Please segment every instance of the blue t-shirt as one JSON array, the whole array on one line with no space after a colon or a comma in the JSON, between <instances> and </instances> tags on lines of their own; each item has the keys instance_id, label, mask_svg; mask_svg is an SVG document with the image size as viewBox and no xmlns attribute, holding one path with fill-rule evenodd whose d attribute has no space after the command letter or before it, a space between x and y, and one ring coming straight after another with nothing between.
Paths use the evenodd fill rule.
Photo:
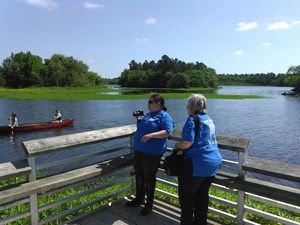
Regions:
<instances>
[{"instance_id":1,"label":"blue t-shirt","mask_svg":"<svg viewBox=\"0 0 300 225\"><path fill-rule=\"evenodd\" d=\"M161 110L160 112L152 113L154 112L149 112L140 119L137 124L137 130L134 136L134 149L137 151L152 155L161 155L165 153L167 146L167 138L150 138L147 142L143 143L141 139L144 135L163 130L167 130L165 131L169 134L173 133L172 132L174 127L174 123L170 115L166 111Z\"/></svg>"},{"instance_id":2,"label":"blue t-shirt","mask_svg":"<svg viewBox=\"0 0 300 225\"><path fill-rule=\"evenodd\" d=\"M192 146L189 149L185 150L185 159L191 158L193 165L193 176L200 177L207 177L216 175L222 163L222 157L219 151L217 142L216 137L215 126L211 118L206 114L198 114L200 120L199 129L195 139L195 124L193 116L189 116L182 130L182 139L189 142L193 142Z\"/></svg>"}]
</instances>

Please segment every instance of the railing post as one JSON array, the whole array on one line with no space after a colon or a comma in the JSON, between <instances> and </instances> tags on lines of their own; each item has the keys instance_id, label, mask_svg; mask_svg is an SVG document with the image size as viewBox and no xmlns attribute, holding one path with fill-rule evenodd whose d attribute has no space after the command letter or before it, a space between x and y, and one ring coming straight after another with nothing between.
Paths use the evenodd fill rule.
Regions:
<instances>
[{"instance_id":1,"label":"railing post","mask_svg":"<svg viewBox=\"0 0 300 225\"><path fill-rule=\"evenodd\" d=\"M130 153L134 154L133 153L134 151L133 147L134 143L134 139L133 135L131 136L130 137L130 143L129 141Z\"/></svg>"},{"instance_id":2,"label":"railing post","mask_svg":"<svg viewBox=\"0 0 300 225\"><path fill-rule=\"evenodd\" d=\"M237 207L237 211L236 224L240 225L244 224L244 219L245 209L244 205L245 207L245 192L243 191L238 190Z\"/></svg>"},{"instance_id":3,"label":"railing post","mask_svg":"<svg viewBox=\"0 0 300 225\"><path fill-rule=\"evenodd\" d=\"M33 225L38 224L38 205L37 194L32 194L34 195L30 195L30 206L31 224ZM28 163L29 165L32 169L32 171L29 176L29 182L32 182L36 180L36 172L35 157L28 157Z\"/></svg>"},{"instance_id":4,"label":"railing post","mask_svg":"<svg viewBox=\"0 0 300 225\"><path fill-rule=\"evenodd\" d=\"M134 139L133 135L131 136L130 137L130 153L133 154L134 154L134 150L133 147L134 143ZM136 184L135 186L136 181L135 177L131 180L133 181L132 184L133 191L136 192ZM133 166L130 172L131 175L135 175L134 168Z\"/></svg>"},{"instance_id":5,"label":"railing post","mask_svg":"<svg viewBox=\"0 0 300 225\"><path fill-rule=\"evenodd\" d=\"M244 152L239 152L238 157L239 162L238 165L238 177L241 179L245 179L247 175L247 172L242 169L242 166L246 160L248 156L248 151Z\"/></svg>"},{"instance_id":6,"label":"railing post","mask_svg":"<svg viewBox=\"0 0 300 225\"><path fill-rule=\"evenodd\" d=\"M237 209L236 224L240 225L244 224L245 206L245 192L243 191L238 190L237 203ZM247 176L247 172L243 170L242 166L247 159L248 155L248 147L246 147L244 152L239 152L238 155L238 177L241 179L245 179Z\"/></svg>"}]
</instances>

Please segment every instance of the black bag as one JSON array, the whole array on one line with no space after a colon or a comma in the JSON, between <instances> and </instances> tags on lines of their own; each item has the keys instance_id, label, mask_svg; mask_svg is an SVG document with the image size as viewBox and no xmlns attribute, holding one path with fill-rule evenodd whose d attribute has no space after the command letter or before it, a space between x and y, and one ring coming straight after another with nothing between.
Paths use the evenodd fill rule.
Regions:
<instances>
[{"instance_id":1,"label":"black bag","mask_svg":"<svg viewBox=\"0 0 300 225\"><path fill-rule=\"evenodd\" d=\"M164 168L167 175L172 176L178 176L183 174L184 168L184 154L177 155L177 152L173 152L173 153L165 158L164 163Z\"/></svg>"},{"instance_id":2,"label":"black bag","mask_svg":"<svg viewBox=\"0 0 300 225\"><path fill-rule=\"evenodd\" d=\"M178 176L183 175L184 169L184 153L183 153L179 155L176 153L178 153L177 151L173 151L173 153L165 158L164 163L164 168L167 175L172 176ZM200 123L198 115L194 114L195 115L192 115L195 122L195 142L196 138L197 132L199 128L199 123Z\"/></svg>"}]
</instances>

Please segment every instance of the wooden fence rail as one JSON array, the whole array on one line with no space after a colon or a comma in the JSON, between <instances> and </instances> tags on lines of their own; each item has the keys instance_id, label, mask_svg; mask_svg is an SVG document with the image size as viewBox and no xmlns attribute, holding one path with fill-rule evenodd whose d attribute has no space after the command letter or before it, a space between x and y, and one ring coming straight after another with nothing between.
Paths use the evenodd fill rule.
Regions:
<instances>
[{"instance_id":1,"label":"wooden fence rail","mask_svg":"<svg viewBox=\"0 0 300 225\"><path fill-rule=\"evenodd\" d=\"M60 136L22 142L27 156L27 161L11 162L0 164L0 180L4 180L19 177L23 175L28 175L28 181L9 186L5 186L0 189L0 205L1 215L0 225L19 220L30 220L31 224L43 224L53 221L63 221L67 216L72 218L60 223L65 224L85 215L78 212L85 208L87 214L105 206L98 206L99 202L105 205L108 199L115 201L119 198L131 195L134 191L132 170L133 158L132 151L133 135L136 129L135 125L124 126ZM224 159L223 164L237 169L237 173L225 172L221 170L216 177L213 188L236 195L238 200L234 202L211 195L211 200L235 209L237 213L229 213L210 207L209 212L232 221L237 224L256 224L247 218L248 213L285 224L299 224L300 206L300 188L294 188L264 180L249 178L247 173L256 173L272 177L289 180L300 184L300 166L287 164L248 156L248 148L250 144L250 139L223 135L217 135L217 139L220 149L237 153L237 160ZM107 188L116 185L123 186L120 190L112 192L74 207L63 210L47 218L42 217L42 212L66 203L70 201L77 200L95 193L104 193ZM111 153L115 154L111 158L82 166L56 174L37 178L37 170L81 161L98 156L105 158ZM97 151L87 152L82 155L37 165L40 156L45 156L62 151L68 151L78 147L82 147L96 144ZM250 199L290 211L294 214L298 215L298 219L283 218L279 215L274 215L246 205L246 199ZM52 194L79 187L84 189L83 192L52 202L46 205L39 205L39 198L46 198ZM158 181L164 186L177 187L172 178L168 179L162 169ZM25 206L26 210L15 215L5 216L3 211L17 206ZM127 144L116 146L113 142L108 150L101 145L108 142L128 138ZM176 128L170 138L171 142L180 140L181 130ZM176 195L157 189L157 193L171 198L178 199ZM110 177L117 177L117 180L111 181ZM107 181L104 184L102 178Z\"/></svg>"}]
</instances>

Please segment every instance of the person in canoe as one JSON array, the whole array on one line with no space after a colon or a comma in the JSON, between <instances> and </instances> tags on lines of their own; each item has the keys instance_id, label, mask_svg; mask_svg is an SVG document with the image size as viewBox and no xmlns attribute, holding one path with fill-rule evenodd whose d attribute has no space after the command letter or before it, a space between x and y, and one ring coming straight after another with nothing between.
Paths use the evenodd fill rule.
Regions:
<instances>
[{"instance_id":1,"label":"person in canoe","mask_svg":"<svg viewBox=\"0 0 300 225\"><path fill-rule=\"evenodd\" d=\"M53 118L52 122L56 123L57 122L62 122L62 118L61 111L58 109L55 110L56 113L53 117Z\"/></svg>"},{"instance_id":2,"label":"person in canoe","mask_svg":"<svg viewBox=\"0 0 300 225\"><path fill-rule=\"evenodd\" d=\"M14 127L18 127L18 121L16 113L12 113L12 116L8 117L8 120L10 120L10 124L9 127L10 125L12 130Z\"/></svg>"}]
</instances>

